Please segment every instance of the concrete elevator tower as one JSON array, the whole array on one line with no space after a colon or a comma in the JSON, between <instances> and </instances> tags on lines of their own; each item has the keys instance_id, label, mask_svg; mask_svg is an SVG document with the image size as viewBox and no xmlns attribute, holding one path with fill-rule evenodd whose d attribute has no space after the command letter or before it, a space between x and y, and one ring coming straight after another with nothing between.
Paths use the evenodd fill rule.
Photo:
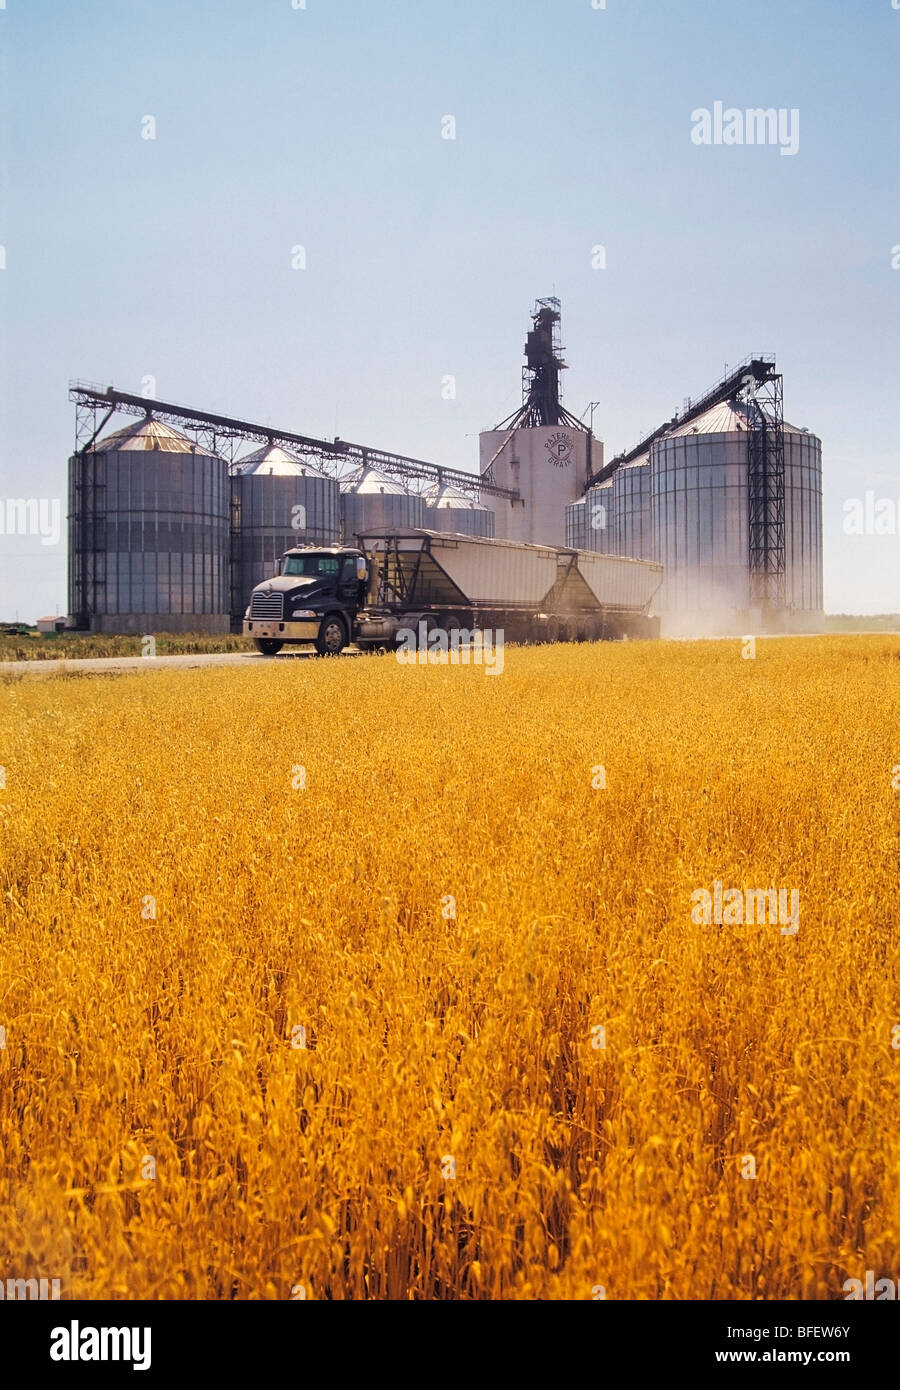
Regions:
<instances>
[{"instance_id":1,"label":"concrete elevator tower","mask_svg":"<svg viewBox=\"0 0 900 1390\"><path fill-rule=\"evenodd\" d=\"M565 546L565 506L580 499L588 482L603 466L603 448L586 426L561 405L560 374L565 368L559 341L560 303L556 298L537 300L526 341L522 405L495 428L480 435L480 475L497 485L520 492L518 501L496 500L496 535L510 540Z\"/></svg>"}]
</instances>

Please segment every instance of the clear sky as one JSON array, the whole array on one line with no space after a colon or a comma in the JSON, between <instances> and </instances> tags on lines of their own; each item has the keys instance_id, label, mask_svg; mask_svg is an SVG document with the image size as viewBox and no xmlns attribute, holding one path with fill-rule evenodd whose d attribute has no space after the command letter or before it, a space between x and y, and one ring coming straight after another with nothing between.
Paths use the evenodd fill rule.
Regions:
<instances>
[{"instance_id":1,"label":"clear sky","mask_svg":"<svg viewBox=\"0 0 900 1390\"><path fill-rule=\"evenodd\" d=\"M897 415L900 273L900 11L888 0L606 0L605 10L583 0L305 0L132 0L8 0L0 13L0 238L7 260L1 273L0 497L62 498L75 424L67 383L74 377L136 391L153 375L158 397L314 434L342 437L477 471L477 431L494 425L520 402L522 348L534 299L555 294L563 301L564 402L576 415L595 400L594 428L610 455L632 444L751 351L774 351L785 379L785 416L824 440L826 604L829 611L900 611L900 476ZM66 611L64 519L61 542L44 546L38 536L0 536L0 617ZM693 111L729 107L799 110L799 148L693 143ZM894 535L844 535L844 503L869 491L896 504ZM442 398L444 376L456 377L456 400ZM306 270L291 268L296 245L305 247ZM446 115L455 118L456 139L442 139ZM596 245L605 247L606 269L591 265ZM157 138L141 138L152 115Z\"/></svg>"}]
</instances>

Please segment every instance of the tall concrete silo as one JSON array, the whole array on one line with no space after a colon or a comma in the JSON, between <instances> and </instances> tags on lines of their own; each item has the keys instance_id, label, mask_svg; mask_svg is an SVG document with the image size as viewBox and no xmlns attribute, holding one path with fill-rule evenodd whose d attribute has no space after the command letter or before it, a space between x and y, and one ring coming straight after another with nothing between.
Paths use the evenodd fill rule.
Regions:
<instances>
[{"instance_id":1,"label":"tall concrete silo","mask_svg":"<svg viewBox=\"0 0 900 1390\"><path fill-rule=\"evenodd\" d=\"M232 515L231 624L240 623L252 589L275 573L276 562L287 549L304 544L333 544L338 541L340 528L340 498L338 483L280 445L269 443L247 455L231 468Z\"/></svg>"},{"instance_id":2,"label":"tall concrete silo","mask_svg":"<svg viewBox=\"0 0 900 1390\"><path fill-rule=\"evenodd\" d=\"M230 503L227 464L166 424L148 418L137 420L69 460L69 608L73 625L90 631L131 634L170 632L228 632L229 588L228 582Z\"/></svg>"},{"instance_id":3,"label":"tall concrete silo","mask_svg":"<svg viewBox=\"0 0 900 1390\"><path fill-rule=\"evenodd\" d=\"M495 429L480 434L480 474L499 486L520 494L516 500L496 499L496 536L515 541L565 546L566 508L579 500L591 476L602 468L604 450L585 425L560 404L560 375L565 366L559 341L559 300L538 300L525 346L526 366L523 371L523 404Z\"/></svg>"}]
</instances>

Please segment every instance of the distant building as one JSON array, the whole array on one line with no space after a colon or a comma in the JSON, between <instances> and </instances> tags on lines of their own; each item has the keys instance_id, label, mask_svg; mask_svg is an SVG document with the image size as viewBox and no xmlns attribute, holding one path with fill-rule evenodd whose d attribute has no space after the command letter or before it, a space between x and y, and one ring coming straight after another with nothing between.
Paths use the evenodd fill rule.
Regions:
<instances>
[{"instance_id":1,"label":"distant building","mask_svg":"<svg viewBox=\"0 0 900 1390\"><path fill-rule=\"evenodd\" d=\"M42 617L37 619L36 625L39 632L46 635L57 633L64 631L66 624L66 620L64 616L56 616Z\"/></svg>"}]
</instances>

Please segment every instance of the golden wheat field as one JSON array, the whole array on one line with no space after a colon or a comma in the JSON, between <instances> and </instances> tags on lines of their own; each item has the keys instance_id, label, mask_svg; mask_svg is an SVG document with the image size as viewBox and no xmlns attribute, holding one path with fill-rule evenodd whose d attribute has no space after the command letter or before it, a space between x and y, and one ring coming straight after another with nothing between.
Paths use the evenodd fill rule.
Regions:
<instances>
[{"instance_id":1,"label":"golden wheat field","mask_svg":"<svg viewBox=\"0 0 900 1390\"><path fill-rule=\"evenodd\" d=\"M728 1299L840 1297L844 1278L893 1272L900 1235L900 1035L900 776L900 638L763 639L747 661L738 642L508 648L501 677L473 667L408 668L387 657L5 682L0 688L0 825L0 1272L61 1279L63 1299ZM724 887L799 889L800 926L694 924L691 893Z\"/></svg>"}]
</instances>

